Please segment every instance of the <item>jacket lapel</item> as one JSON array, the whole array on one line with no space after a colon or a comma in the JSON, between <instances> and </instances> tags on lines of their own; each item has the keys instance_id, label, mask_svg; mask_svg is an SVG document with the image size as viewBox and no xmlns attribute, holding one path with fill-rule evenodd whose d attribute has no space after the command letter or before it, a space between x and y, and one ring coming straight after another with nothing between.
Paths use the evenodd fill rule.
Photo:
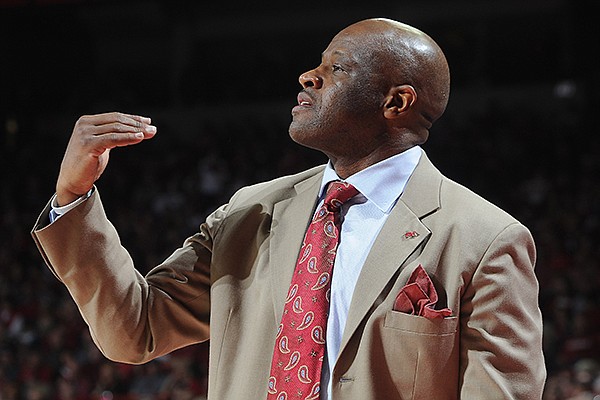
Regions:
<instances>
[{"instance_id":1,"label":"jacket lapel","mask_svg":"<svg viewBox=\"0 0 600 400\"><path fill-rule=\"evenodd\" d=\"M361 271L350 306L339 353L343 352L350 339L373 306L378 304L380 297L387 294L385 290L390 282L404 266L409 258L426 241L432 232L420 221L423 217L436 211L440 206L439 192L442 176L423 153L420 161L409 181L402 195L392 211L377 237ZM404 237L407 232L417 232L416 237L410 238Z\"/></svg>"},{"instance_id":2,"label":"jacket lapel","mask_svg":"<svg viewBox=\"0 0 600 400\"><path fill-rule=\"evenodd\" d=\"M440 187L442 176L423 152L421 159L398 202L392 211L376 240L362 269L351 303L341 345L340 352L343 351L361 323L384 292L386 287L410 257L427 239L432 232L421 222L422 218L440 208ZM321 172L295 185L296 195L274 204L271 228L271 242L269 247L270 269L275 320L280 321L296 261L310 216L315 207L322 176ZM418 236L412 239L404 239L405 232L417 232Z\"/></svg>"},{"instance_id":3,"label":"jacket lapel","mask_svg":"<svg viewBox=\"0 0 600 400\"><path fill-rule=\"evenodd\" d=\"M295 185L296 196L286 199L274 204L271 231L271 241L269 249L273 301L276 322L281 320L285 299L287 295L298 255L311 214L315 208L319 189L323 174L321 172Z\"/></svg>"}]
</instances>

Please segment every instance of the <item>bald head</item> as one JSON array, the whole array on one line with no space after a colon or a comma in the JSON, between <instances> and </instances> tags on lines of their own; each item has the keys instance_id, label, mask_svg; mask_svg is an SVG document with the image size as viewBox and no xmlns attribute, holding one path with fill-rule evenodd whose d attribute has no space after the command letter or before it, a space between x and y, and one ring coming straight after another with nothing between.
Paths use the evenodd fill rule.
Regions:
<instances>
[{"instance_id":1,"label":"bald head","mask_svg":"<svg viewBox=\"0 0 600 400\"><path fill-rule=\"evenodd\" d=\"M379 75L390 85L410 85L415 89L417 97L412 109L422 118L423 127L427 129L443 114L448 101L450 86L449 68L445 57L439 46L425 33L409 25L388 19L367 19L351 25L339 33L338 37L350 36L359 37L364 43L365 55L372 58L374 67Z\"/></svg>"},{"instance_id":2,"label":"bald head","mask_svg":"<svg viewBox=\"0 0 600 400\"><path fill-rule=\"evenodd\" d=\"M323 152L328 156L340 177L346 177L380 161L426 141L433 122L443 114L448 100L449 86L448 65L441 50L431 38L419 30L401 23L385 19L369 19L350 25L335 36L323 53L320 65L300 75L299 81L303 88L298 97L298 105L292 109L292 121L290 125L290 136L298 143Z\"/></svg>"}]
</instances>

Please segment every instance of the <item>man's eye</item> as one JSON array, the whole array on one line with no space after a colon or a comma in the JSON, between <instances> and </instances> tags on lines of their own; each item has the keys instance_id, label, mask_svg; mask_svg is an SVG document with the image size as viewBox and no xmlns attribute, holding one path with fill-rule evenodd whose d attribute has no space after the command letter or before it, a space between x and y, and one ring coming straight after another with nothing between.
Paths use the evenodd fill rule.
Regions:
<instances>
[{"instance_id":1,"label":"man's eye","mask_svg":"<svg viewBox=\"0 0 600 400\"><path fill-rule=\"evenodd\" d=\"M332 70L335 72L343 72L344 70L340 65L336 64L335 63L332 67Z\"/></svg>"}]
</instances>

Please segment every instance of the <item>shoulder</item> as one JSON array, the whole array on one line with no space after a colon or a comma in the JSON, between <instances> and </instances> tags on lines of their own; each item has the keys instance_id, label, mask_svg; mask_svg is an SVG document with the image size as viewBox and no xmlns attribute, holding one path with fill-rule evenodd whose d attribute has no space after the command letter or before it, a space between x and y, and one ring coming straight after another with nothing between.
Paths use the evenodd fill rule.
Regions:
<instances>
[{"instance_id":1,"label":"shoulder","mask_svg":"<svg viewBox=\"0 0 600 400\"><path fill-rule=\"evenodd\" d=\"M279 177L275 179L246 186L243 187L236 191L226 204L222 206L210 215L209 220L222 220L238 210L246 210L249 208L258 209L265 211L272 209L273 205L283 200L296 196L298 187L308 183L319 184L325 166L321 165L295 174Z\"/></svg>"},{"instance_id":2,"label":"shoulder","mask_svg":"<svg viewBox=\"0 0 600 400\"><path fill-rule=\"evenodd\" d=\"M408 206L437 237L460 242L462 248L486 248L504 232L516 230L529 237L529 231L518 220L509 213L468 188L443 175L427 158L423 157L406 189L407 193L402 197Z\"/></svg>"},{"instance_id":3,"label":"shoulder","mask_svg":"<svg viewBox=\"0 0 600 400\"><path fill-rule=\"evenodd\" d=\"M528 228L509 213L468 188L446 177L438 172L438 207L430 213L422 217L421 221L431 233L427 245L430 253L439 256L442 264L449 270L454 260L460 261L455 271L474 273L482 263L487 263L490 258L499 257L504 261L500 264L503 269L518 262L521 267L530 269L535 261L535 247L534 240ZM468 274L463 278L469 282Z\"/></svg>"},{"instance_id":4,"label":"shoulder","mask_svg":"<svg viewBox=\"0 0 600 400\"><path fill-rule=\"evenodd\" d=\"M442 222L446 224L464 224L486 226L490 228L494 226L505 226L518 222L510 214L473 191L447 177L439 171L423 152L420 162L408 182L401 199L416 216L425 220L437 219L441 217Z\"/></svg>"},{"instance_id":5,"label":"shoulder","mask_svg":"<svg viewBox=\"0 0 600 400\"><path fill-rule=\"evenodd\" d=\"M272 214L275 204L296 196L301 187L308 185L318 188L324 167L322 165L291 175L287 175L271 180L243 187L236 191L227 203L217 209L207 217L204 226L215 235L227 225L234 226L243 223L248 227L258 225Z\"/></svg>"},{"instance_id":6,"label":"shoulder","mask_svg":"<svg viewBox=\"0 0 600 400\"><path fill-rule=\"evenodd\" d=\"M431 231L448 241L456 244L461 250L463 257L472 257L475 264L489 252L501 247L505 252L508 247L527 249L527 253L534 253L533 239L529 230L518 220L506 211L467 188L443 176L440 187L440 209L425 220Z\"/></svg>"},{"instance_id":7,"label":"shoulder","mask_svg":"<svg viewBox=\"0 0 600 400\"><path fill-rule=\"evenodd\" d=\"M518 223L518 220L506 211L468 188L444 176L443 175L440 187L440 199L441 211L450 215L461 215L466 221L486 225L493 225L506 226L511 224Z\"/></svg>"},{"instance_id":8,"label":"shoulder","mask_svg":"<svg viewBox=\"0 0 600 400\"><path fill-rule=\"evenodd\" d=\"M258 183L240 188L231 198L229 204L233 206L235 204L252 202L259 203L274 203L286 198L292 197L295 194L297 185L301 184L312 179L320 179L325 166L320 165L298 173L284 176L268 181Z\"/></svg>"}]
</instances>

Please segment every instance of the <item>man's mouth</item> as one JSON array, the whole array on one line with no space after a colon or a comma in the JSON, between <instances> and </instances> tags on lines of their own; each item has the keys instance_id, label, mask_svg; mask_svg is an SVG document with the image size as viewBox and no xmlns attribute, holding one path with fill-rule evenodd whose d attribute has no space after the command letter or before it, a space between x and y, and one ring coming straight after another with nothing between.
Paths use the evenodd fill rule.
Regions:
<instances>
[{"instance_id":1,"label":"man's mouth","mask_svg":"<svg viewBox=\"0 0 600 400\"><path fill-rule=\"evenodd\" d=\"M308 107L312 106L313 103L311 98L305 91L301 91L298 95L297 97L297 101L299 106Z\"/></svg>"},{"instance_id":2,"label":"man's mouth","mask_svg":"<svg viewBox=\"0 0 600 400\"><path fill-rule=\"evenodd\" d=\"M303 90L298 94L297 99L297 105L293 107L292 112L292 114L296 114L303 111L310 109L313 107L314 102L310 95L305 91Z\"/></svg>"}]
</instances>

